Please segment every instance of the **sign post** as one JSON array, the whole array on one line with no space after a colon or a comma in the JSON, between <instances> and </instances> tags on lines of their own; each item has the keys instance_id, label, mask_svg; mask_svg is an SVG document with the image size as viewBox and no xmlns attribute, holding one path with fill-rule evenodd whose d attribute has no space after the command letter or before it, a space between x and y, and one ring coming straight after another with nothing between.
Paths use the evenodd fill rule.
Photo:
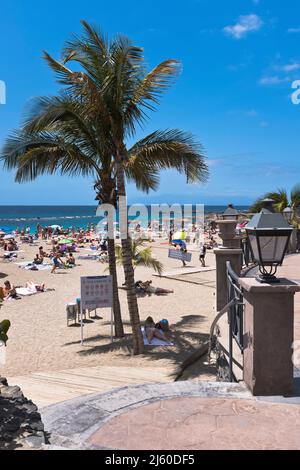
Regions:
<instances>
[{"instance_id":1,"label":"sign post","mask_svg":"<svg viewBox=\"0 0 300 470\"><path fill-rule=\"evenodd\" d=\"M169 249L168 257L170 258L188 262L191 262L192 257L192 253L184 252L174 249Z\"/></svg>"},{"instance_id":2,"label":"sign post","mask_svg":"<svg viewBox=\"0 0 300 470\"><path fill-rule=\"evenodd\" d=\"M80 305L81 327L81 344L83 345L84 340L83 333L83 310L94 310L98 308L111 308L111 340L113 343L113 285L112 276L89 276L87 277L81 277L81 294Z\"/></svg>"}]
</instances>

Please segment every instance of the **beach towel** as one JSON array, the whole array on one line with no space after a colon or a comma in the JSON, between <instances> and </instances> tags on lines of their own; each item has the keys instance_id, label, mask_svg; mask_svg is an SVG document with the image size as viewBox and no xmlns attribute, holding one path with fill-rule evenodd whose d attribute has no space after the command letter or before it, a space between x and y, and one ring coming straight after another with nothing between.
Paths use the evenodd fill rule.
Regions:
<instances>
[{"instance_id":1,"label":"beach towel","mask_svg":"<svg viewBox=\"0 0 300 470\"><path fill-rule=\"evenodd\" d=\"M43 290L37 290L35 286L33 284L32 287L20 287L16 288L17 295L24 296L29 296L43 293L48 292L54 291L56 289L50 289L50 288Z\"/></svg>"},{"instance_id":2,"label":"beach towel","mask_svg":"<svg viewBox=\"0 0 300 470\"><path fill-rule=\"evenodd\" d=\"M99 256L97 255L81 255L77 257L79 258L77 259L82 260L97 260Z\"/></svg>"},{"instance_id":3,"label":"beach towel","mask_svg":"<svg viewBox=\"0 0 300 470\"><path fill-rule=\"evenodd\" d=\"M17 265L22 269L29 270L43 271L51 269L52 265L48 263L44 263L40 265L35 265L34 263L28 262L24 262L20 263L14 263Z\"/></svg>"},{"instance_id":4,"label":"beach towel","mask_svg":"<svg viewBox=\"0 0 300 470\"><path fill-rule=\"evenodd\" d=\"M23 253L25 252L23 250L19 250L17 251L6 251L5 250L4 255L8 256L9 255L13 255Z\"/></svg>"},{"instance_id":5,"label":"beach towel","mask_svg":"<svg viewBox=\"0 0 300 470\"><path fill-rule=\"evenodd\" d=\"M38 293L38 291L34 291L28 288L22 287L20 288L16 288L16 291L18 295L25 296L29 296L34 295Z\"/></svg>"},{"instance_id":6,"label":"beach towel","mask_svg":"<svg viewBox=\"0 0 300 470\"><path fill-rule=\"evenodd\" d=\"M143 338L144 342L144 345L149 346L174 346L174 343L170 342L166 342L157 338L153 338L150 344L147 338L143 327L142 330Z\"/></svg>"}]
</instances>

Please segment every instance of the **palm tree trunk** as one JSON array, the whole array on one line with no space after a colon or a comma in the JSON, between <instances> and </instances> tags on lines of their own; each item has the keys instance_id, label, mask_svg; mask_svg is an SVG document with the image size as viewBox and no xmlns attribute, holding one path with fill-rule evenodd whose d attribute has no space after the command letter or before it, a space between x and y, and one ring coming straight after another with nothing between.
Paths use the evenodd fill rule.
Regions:
<instances>
[{"instance_id":1,"label":"palm tree trunk","mask_svg":"<svg viewBox=\"0 0 300 470\"><path fill-rule=\"evenodd\" d=\"M127 233L127 238L121 239L123 261L123 265L127 290L127 300L129 313L133 336L133 352L135 355L142 354L144 350L144 344L141 327L136 292L135 288L134 271L132 260L132 256L131 241ZM124 173L121 158L116 158L117 166L117 176L118 196L126 197L126 193Z\"/></svg>"},{"instance_id":2,"label":"palm tree trunk","mask_svg":"<svg viewBox=\"0 0 300 470\"><path fill-rule=\"evenodd\" d=\"M115 248L115 241L108 236L108 245L109 267L109 272L112 277L113 281L113 309L114 315L115 331L115 335L118 339L124 337L124 331L122 319L118 291L118 285L116 265Z\"/></svg>"}]
</instances>

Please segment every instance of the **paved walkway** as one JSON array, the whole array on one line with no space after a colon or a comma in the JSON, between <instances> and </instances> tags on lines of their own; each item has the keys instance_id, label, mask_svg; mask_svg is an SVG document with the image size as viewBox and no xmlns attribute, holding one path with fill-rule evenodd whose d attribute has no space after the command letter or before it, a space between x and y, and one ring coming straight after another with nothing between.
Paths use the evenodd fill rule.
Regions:
<instances>
[{"instance_id":1,"label":"paved walkway","mask_svg":"<svg viewBox=\"0 0 300 470\"><path fill-rule=\"evenodd\" d=\"M224 449L300 449L300 398L296 396L289 398L276 397L268 398L254 398L242 384L193 381L143 385L135 387L127 387L104 394L83 397L43 409L41 413L46 430L50 432L52 446L70 449L169 450Z\"/></svg>"},{"instance_id":2,"label":"paved walkway","mask_svg":"<svg viewBox=\"0 0 300 470\"><path fill-rule=\"evenodd\" d=\"M134 385L152 382L166 382L171 380L170 377L172 370L166 367L148 367L137 369L134 367L124 367L104 366L100 366L80 368L58 371L37 372L24 376L8 377L9 385L18 385L22 390L25 396L29 396L32 401L40 408L75 398L80 396L101 393L128 385Z\"/></svg>"},{"instance_id":3,"label":"paved walkway","mask_svg":"<svg viewBox=\"0 0 300 470\"><path fill-rule=\"evenodd\" d=\"M125 413L105 425L90 438L89 442L95 446L131 450L167 450L210 450L277 449L300 449L300 405L293 409L287 405L265 404L248 400L221 398L177 398L170 400L162 401Z\"/></svg>"}]
</instances>

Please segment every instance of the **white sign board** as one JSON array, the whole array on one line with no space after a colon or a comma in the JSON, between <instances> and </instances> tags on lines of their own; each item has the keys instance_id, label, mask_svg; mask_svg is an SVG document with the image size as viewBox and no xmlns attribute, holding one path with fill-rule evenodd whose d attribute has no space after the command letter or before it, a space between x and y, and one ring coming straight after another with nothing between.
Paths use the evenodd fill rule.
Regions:
<instances>
[{"instance_id":1,"label":"white sign board","mask_svg":"<svg viewBox=\"0 0 300 470\"><path fill-rule=\"evenodd\" d=\"M113 306L113 285L112 276L91 276L87 277L81 277L81 310L93 310L97 308L104 308Z\"/></svg>"},{"instance_id":2,"label":"white sign board","mask_svg":"<svg viewBox=\"0 0 300 470\"><path fill-rule=\"evenodd\" d=\"M179 250L171 249L169 249L169 252L168 257L174 259L190 262L192 258L192 253L186 253Z\"/></svg>"}]
</instances>

